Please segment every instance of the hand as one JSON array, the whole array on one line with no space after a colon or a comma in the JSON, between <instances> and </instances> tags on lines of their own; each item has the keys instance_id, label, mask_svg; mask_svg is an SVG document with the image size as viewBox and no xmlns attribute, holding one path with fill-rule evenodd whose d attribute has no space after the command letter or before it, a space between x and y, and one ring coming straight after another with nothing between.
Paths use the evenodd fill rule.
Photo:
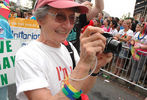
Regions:
<instances>
[{"instance_id":1,"label":"hand","mask_svg":"<svg viewBox=\"0 0 147 100\"><path fill-rule=\"evenodd\" d=\"M85 64L89 65L89 67L93 68L94 64L95 66L95 62L97 55L98 55L102 53L103 53L106 43L106 39L101 33L105 32L100 28L91 26L88 26L85 31L81 34L80 39L81 43L80 41L80 61L84 63Z\"/></svg>"},{"instance_id":2,"label":"hand","mask_svg":"<svg viewBox=\"0 0 147 100\"><path fill-rule=\"evenodd\" d=\"M113 39L118 40L118 37L114 36Z\"/></svg>"},{"instance_id":3,"label":"hand","mask_svg":"<svg viewBox=\"0 0 147 100\"><path fill-rule=\"evenodd\" d=\"M85 6L90 10L91 10L93 5L91 2L87 1L86 1L81 4Z\"/></svg>"},{"instance_id":4,"label":"hand","mask_svg":"<svg viewBox=\"0 0 147 100\"><path fill-rule=\"evenodd\" d=\"M130 42L131 45L134 45L135 43L134 39L133 41L132 39Z\"/></svg>"},{"instance_id":5,"label":"hand","mask_svg":"<svg viewBox=\"0 0 147 100\"><path fill-rule=\"evenodd\" d=\"M135 48L133 49L139 49L141 47L137 45L133 47Z\"/></svg>"},{"instance_id":6,"label":"hand","mask_svg":"<svg viewBox=\"0 0 147 100\"><path fill-rule=\"evenodd\" d=\"M97 56L98 61L97 70L96 68L95 73L97 73L98 72L100 68L104 66L112 60L113 54L111 53L103 53L98 55Z\"/></svg>"}]
</instances>

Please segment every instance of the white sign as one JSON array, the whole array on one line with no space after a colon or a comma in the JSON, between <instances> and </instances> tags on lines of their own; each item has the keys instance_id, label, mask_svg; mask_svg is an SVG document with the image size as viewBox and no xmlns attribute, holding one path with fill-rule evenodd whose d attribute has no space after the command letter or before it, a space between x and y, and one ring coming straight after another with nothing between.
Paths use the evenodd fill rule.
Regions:
<instances>
[{"instance_id":1,"label":"white sign","mask_svg":"<svg viewBox=\"0 0 147 100\"><path fill-rule=\"evenodd\" d=\"M21 43L20 40L0 40L0 87L3 86L4 86L15 83L15 71L14 73L15 69L15 54L17 50L21 47Z\"/></svg>"}]
</instances>

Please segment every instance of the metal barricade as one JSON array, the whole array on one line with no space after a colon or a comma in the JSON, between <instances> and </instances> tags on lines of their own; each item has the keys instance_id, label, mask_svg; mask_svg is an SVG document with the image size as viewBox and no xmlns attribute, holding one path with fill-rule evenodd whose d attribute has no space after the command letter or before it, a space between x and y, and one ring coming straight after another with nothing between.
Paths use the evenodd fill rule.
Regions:
<instances>
[{"instance_id":1,"label":"metal barricade","mask_svg":"<svg viewBox=\"0 0 147 100\"><path fill-rule=\"evenodd\" d=\"M140 52L140 53L139 57L140 56L139 60L134 60L131 54L130 49L129 47L125 46L124 45L119 55L115 54L114 55L114 56L111 62L109 63L100 70L104 72L105 72L111 75L120 79L128 82L138 87L144 89L142 90L147 90L147 59L146 61L147 57L147 52L138 51Z\"/></svg>"}]
</instances>

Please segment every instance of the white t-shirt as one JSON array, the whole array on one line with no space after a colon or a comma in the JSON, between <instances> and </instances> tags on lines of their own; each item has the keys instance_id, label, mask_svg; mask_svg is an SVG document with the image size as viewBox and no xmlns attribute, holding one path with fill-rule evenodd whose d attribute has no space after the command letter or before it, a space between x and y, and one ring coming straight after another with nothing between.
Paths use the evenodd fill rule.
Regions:
<instances>
[{"instance_id":1,"label":"white t-shirt","mask_svg":"<svg viewBox=\"0 0 147 100\"><path fill-rule=\"evenodd\" d=\"M133 37L133 31L129 29L127 32L124 32L124 29L123 29L119 31L119 33L122 37L125 33L128 37L129 36Z\"/></svg>"},{"instance_id":2,"label":"white t-shirt","mask_svg":"<svg viewBox=\"0 0 147 100\"><path fill-rule=\"evenodd\" d=\"M113 29L111 28L109 33L113 35L114 36L118 34L118 33L117 29Z\"/></svg>"},{"instance_id":3,"label":"white t-shirt","mask_svg":"<svg viewBox=\"0 0 147 100\"><path fill-rule=\"evenodd\" d=\"M58 93L60 91L62 80L71 73L73 66L72 60L70 54L65 46L62 43L60 48L54 48L46 45L36 40L31 42L26 46L22 47L16 54L16 75L17 97L20 100L28 100L27 98L23 92L25 91L37 89L42 88L46 88L50 89L52 95L54 95ZM73 50L76 63L79 61L79 56L76 50L72 44L70 43Z\"/></svg>"},{"instance_id":4,"label":"white t-shirt","mask_svg":"<svg viewBox=\"0 0 147 100\"><path fill-rule=\"evenodd\" d=\"M144 36L139 40L138 37L140 33L141 32L137 32L133 37L134 40L138 40L141 42L139 43L146 44L147 44L147 35Z\"/></svg>"}]
</instances>

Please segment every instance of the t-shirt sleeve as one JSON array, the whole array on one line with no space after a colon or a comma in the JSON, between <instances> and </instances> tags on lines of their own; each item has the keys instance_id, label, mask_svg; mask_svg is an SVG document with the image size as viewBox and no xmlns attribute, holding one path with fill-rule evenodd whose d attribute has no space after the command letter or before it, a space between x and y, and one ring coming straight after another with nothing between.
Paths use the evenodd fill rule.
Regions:
<instances>
[{"instance_id":1,"label":"t-shirt sleeve","mask_svg":"<svg viewBox=\"0 0 147 100\"><path fill-rule=\"evenodd\" d=\"M34 62L30 60L26 60L22 59L20 60L16 60L16 68L15 66L16 70L16 80L17 90L17 94L16 94L18 98L23 94L24 94L23 92L25 91L37 89L42 88L49 87L49 85L41 69L40 70L37 64L37 63Z\"/></svg>"}]
</instances>

